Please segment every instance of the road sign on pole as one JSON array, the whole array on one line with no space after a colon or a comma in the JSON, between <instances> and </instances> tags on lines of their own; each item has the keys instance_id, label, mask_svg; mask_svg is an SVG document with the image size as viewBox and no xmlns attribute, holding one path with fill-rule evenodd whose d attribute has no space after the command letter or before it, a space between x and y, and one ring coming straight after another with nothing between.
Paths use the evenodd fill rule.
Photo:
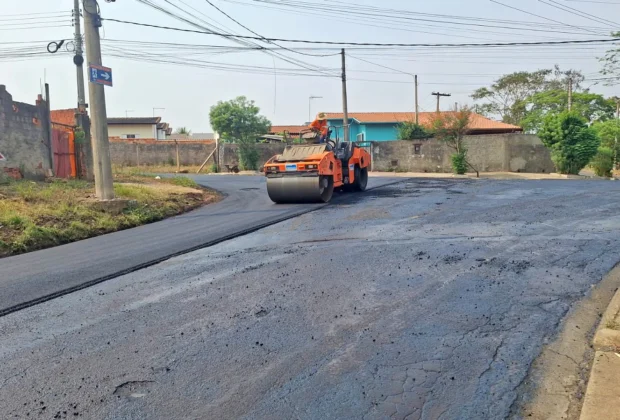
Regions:
<instances>
[{"instance_id":1,"label":"road sign on pole","mask_svg":"<svg viewBox=\"0 0 620 420\"><path fill-rule=\"evenodd\" d=\"M94 83L108 86L112 86L112 72L111 68L109 68L93 64L89 64L89 78L91 83Z\"/></svg>"}]
</instances>

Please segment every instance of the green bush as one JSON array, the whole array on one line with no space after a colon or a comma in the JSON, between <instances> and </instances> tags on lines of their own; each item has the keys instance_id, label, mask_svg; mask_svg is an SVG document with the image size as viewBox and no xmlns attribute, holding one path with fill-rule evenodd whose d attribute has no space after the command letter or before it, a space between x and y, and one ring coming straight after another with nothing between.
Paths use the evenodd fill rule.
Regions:
<instances>
[{"instance_id":1,"label":"green bush","mask_svg":"<svg viewBox=\"0 0 620 420\"><path fill-rule=\"evenodd\" d=\"M611 177L613 168L614 154L613 150L607 147L599 147L597 153L591 162L591 165L595 172L597 176L604 177Z\"/></svg>"},{"instance_id":2,"label":"green bush","mask_svg":"<svg viewBox=\"0 0 620 420\"><path fill-rule=\"evenodd\" d=\"M239 163L240 169L245 170L257 170L258 166L259 157L259 153L254 142L248 143L245 142L241 143L240 141L238 151Z\"/></svg>"},{"instance_id":3,"label":"green bush","mask_svg":"<svg viewBox=\"0 0 620 420\"><path fill-rule=\"evenodd\" d=\"M397 129L398 135L398 140L403 140L426 139L432 137L432 134L426 130L423 126L410 121L407 121L400 123Z\"/></svg>"},{"instance_id":4,"label":"green bush","mask_svg":"<svg viewBox=\"0 0 620 420\"><path fill-rule=\"evenodd\" d=\"M452 166L452 168L455 174L462 175L466 173L467 169L466 155L465 151L460 153L456 153L451 156Z\"/></svg>"},{"instance_id":5,"label":"green bush","mask_svg":"<svg viewBox=\"0 0 620 420\"><path fill-rule=\"evenodd\" d=\"M600 139L592 128L588 127L585 121L578 114L569 112L564 112L559 114L550 114L545 118L541 129L539 130L538 135L544 145L550 149L552 159L558 172L564 174L577 174L587 165L597 152L600 143Z\"/></svg>"},{"instance_id":6,"label":"green bush","mask_svg":"<svg viewBox=\"0 0 620 420\"><path fill-rule=\"evenodd\" d=\"M217 164L213 163L210 167L210 172L213 173L218 173L218 168Z\"/></svg>"}]
</instances>

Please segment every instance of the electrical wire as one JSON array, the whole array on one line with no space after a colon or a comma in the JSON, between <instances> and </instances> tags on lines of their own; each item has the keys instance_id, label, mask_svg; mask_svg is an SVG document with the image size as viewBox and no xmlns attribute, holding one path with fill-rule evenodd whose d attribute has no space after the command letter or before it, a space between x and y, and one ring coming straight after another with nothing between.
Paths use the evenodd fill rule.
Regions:
<instances>
[{"instance_id":1,"label":"electrical wire","mask_svg":"<svg viewBox=\"0 0 620 420\"><path fill-rule=\"evenodd\" d=\"M538 1L544 4L566 12L570 14L578 16L598 23L602 23L608 26L614 27L615 23L611 22L611 26L610 23L601 21L600 18L596 18L590 17L594 15L590 15L579 11L576 9L568 7L570 6L565 6L552 0L549 0L549 2L542 0Z\"/></svg>"},{"instance_id":2,"label":"electrical wire","mask_svg":"<svg viewBox=\"0 0 620 420\"><path fill-rule=\"evenodd\" d=\"M295 39L249 36L230 34L193 30L136 22L110 18L101 18L101 20L125 24L169 30L210 35L216 35L225 38L258 40L282 42L314 44L333 45L369 46L414 47L478 47L482 46L487 47L520 46L549 45L584 44L601 43L610 43L620 41L620 38L599 39L577 40L553 41L525 42L491 43L481 43L477 44L471 43L381 43L361 42L339 41L328 41Z\"/></svg>"}]
</instances>

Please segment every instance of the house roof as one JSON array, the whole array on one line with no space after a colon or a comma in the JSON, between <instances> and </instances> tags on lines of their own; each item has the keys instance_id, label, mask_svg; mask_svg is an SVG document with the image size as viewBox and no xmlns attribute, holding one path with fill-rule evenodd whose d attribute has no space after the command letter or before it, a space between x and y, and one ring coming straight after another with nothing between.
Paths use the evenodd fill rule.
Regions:
<instances>
[{"instance_id":1,"label":"house roof","mask_svg":"<svg viewBox=\"0 0 620 420\"><path fill-rule=\"evenodd\" d=\"M300 131L309 127L305 125L284 125L282 126L273 126L270 128L270 132L267 134L273 134L284 133L285 131L292 135L300 134Z\"/></svg>"},{"instance_id":2,"label":"house roof","mask_svg":"<svg viewBox=\"0 0 620 420\"><path fill-rule=\"evenodd\" d=\"M415 120L415 113L411 112L350 112L349 118L354 119L361 123L397 123ZM477 131L482 131L495 132L493 131L507 132L522 131L521 127L489 119L479 114L472 113L471 116L470 130ZM437 114L434 112L419 112L418 117L419 124L425 126L430 125L430 121ZM344 118L342 113L327 113L327 120L335 120Z\"/></svg>"},{"instance_id":3,"label":"house roof","mask_svg":"<svg viewBox=\"0 0 620 420\"><path fill-rule=\"evenodd\" d=\"M75 126L76 122L75 119L75 115L77 111L76 109L62 109L58 110L52 110L50 113L52 122L58 124L71 126Z\"/></svg>"},{"instance_id":4,"label":"house roof","mask_svg":"<svg viewBox=\"0 0 620 420\"><path fill-rule=\"evenodd\" d=\"M132 125L139 124L137 125L144 124L151 125L155 124L159 124L161 121L161 117L138 117L118 118L114 117L112 118L108 118L108 125L115 125L132 124Z\"/></svg>"}]
</instances>

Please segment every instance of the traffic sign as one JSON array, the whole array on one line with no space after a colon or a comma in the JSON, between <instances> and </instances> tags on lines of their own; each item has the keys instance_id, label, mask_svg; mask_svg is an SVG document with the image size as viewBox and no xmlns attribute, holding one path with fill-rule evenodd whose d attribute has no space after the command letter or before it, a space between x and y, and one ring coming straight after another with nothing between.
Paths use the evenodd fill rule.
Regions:
<instances>
[{"instance_id":1,"label":"traffic sign","mask_svg":"<svg viewBox=\"0 0 620 420\"><path fill-rule=\"evenodd\" d=\"M112 86L112 72L111 68L109 68L93 64L89 64L89 74L90 82L93 83L109 86Z\"/></svg>"}]
</instances>

